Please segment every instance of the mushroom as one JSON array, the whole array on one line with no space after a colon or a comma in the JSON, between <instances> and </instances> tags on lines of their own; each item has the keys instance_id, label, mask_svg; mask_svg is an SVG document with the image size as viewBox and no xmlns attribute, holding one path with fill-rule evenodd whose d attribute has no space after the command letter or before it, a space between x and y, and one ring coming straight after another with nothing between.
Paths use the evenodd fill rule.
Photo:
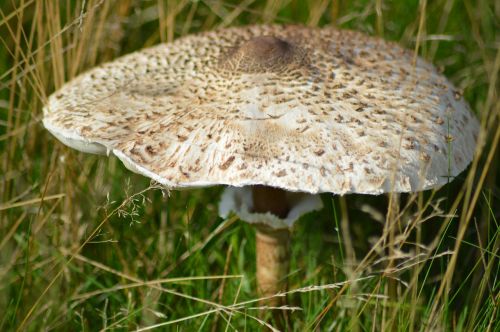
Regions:
<instances>
[{"instance_id":1,"label":"mushroom","mask_svg":"<svg viewBox=\"0 0 500 332\"><path fill-rule=\"evenodd\" d=\"M146 176L170 188L185 188L227 185L220 207L221 216L234 210L242 219L257 225L257 282L260 293L266 297L286 288L282 281L288 268L289 229L302 214L321 208L321 201L316 194L325 192L341 195L350 193L377 194L388 192L413 192L441 186L465 169L473 156L479 124L456 88L431 65L398 45L352 31L297 26L258 25L212 31L180 38L173 42L142 50L97 67L79 76L51 95L44 109L43 125L64 144L84 152L115 155L132 171Z\"/></svg>"}]
</instances>

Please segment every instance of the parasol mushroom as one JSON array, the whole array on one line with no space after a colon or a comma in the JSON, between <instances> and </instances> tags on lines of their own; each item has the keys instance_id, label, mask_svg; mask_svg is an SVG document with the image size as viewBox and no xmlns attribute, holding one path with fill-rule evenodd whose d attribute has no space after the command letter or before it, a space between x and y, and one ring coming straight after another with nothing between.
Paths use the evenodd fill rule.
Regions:
<instances>
[{"instance_id":1,"label":"parasol mushroom","mask_svg":"<svg viewBox=\"0 0 500 332\"><path fill-rule=\"evenodd\" d=\"M479 126L459 92L431 65L395 44L352 31L296 26L262 25L218 30L180 38L176 41L136 52L90 70L65 85L50 97L44 109L43 125L64 144L84 152L115 155L132 171L146 176L170 188L185 188L227 185L220 207L221 216L234 211L244 220L257 224L257 270L258 287L262 295L267 296L285 288L287 283L281 283L288 267L289 229L302 214L321 208L321 201L316 194L324 192L342 195L348 193L379 194L387 192L413 192L443 185L463 170L472 159Z\"/></svg>"}]
</instances>

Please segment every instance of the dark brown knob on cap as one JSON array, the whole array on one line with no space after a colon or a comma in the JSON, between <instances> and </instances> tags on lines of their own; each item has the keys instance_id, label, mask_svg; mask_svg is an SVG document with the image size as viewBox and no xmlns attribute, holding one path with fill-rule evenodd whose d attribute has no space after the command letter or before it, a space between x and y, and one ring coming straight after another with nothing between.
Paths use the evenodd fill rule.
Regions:
<instances>
[{"instance_id":1,"label":"dark brown knob on cap","mask_svg":"<svg viewBox=\"0 0 500 332\"><path fill-rule=\"evenodd\" d=\"M303 54L298 47L294 45L289 41L272 36L259 36L251 39L234 48L220 58L220 66L225 69L235 71L251 73L262 72L273 72L283 70L299 60L303 58Z\"/></svg>"},{"instance_id":2,"label":"dark brown knob on cap","mask_svg":"<svg viewBox=\"0 0 500 332\"><path fill-rule=\"evenodd\" d=\"M284 40L277 38L273 36L260 36L251 39L239 47L240 52L245 56L259 63L265 63L269 61L269 59L280 59L289 58L289 54L293 52L292 45L288 42Z\"/></svg>"}]
</instances>

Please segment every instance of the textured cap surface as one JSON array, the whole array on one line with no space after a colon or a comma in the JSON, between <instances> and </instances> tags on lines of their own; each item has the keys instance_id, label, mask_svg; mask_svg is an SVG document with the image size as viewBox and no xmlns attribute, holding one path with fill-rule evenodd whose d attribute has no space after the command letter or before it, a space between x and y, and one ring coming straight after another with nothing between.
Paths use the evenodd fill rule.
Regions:
<instances>
[{"instance_id":1,"label":"textured cap surface","mask_svg":"<svg viewBox=\"0 0 500 332\"><path fill-rule=\"evenodd\" d=\"M115 154L130 169L173 188L225 184L235 186L259 184L283 188L291 191L376 194L388 191L404 192L428 189L445 183L464 169L472 159L479 126L460 94L434 67L398 45L355 32L328 28L318 29L295 26L251 26L219 30L181 38L172 43L145 49L92 69L65 85L50 97L44 111L43 124L63 143L85 152Z\"/></svg>"}]
</instances>

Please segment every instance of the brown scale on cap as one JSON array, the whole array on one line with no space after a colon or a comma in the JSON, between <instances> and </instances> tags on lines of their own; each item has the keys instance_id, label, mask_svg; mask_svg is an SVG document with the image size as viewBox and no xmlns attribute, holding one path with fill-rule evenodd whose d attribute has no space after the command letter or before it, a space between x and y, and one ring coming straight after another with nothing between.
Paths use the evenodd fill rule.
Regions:
<instances>
[{"instance_id":1,"label":"brown scale on cap","mask_svg":"<svg viewBox=\"0 0 500 332\"><path fill-rule=\"evenodd\" d=\"M86 152L115 154L132 170L150 177L167 186L186 187L225 184L237 186L250 185L265 185L293 191L347 193L352 192L377 194L387 191L416 191L438 186L462 171L472 159L479 125L456 88L431 65L418 57L415 65L413 53L394 44L356 32L329 28L320 29L297 26L262 25L218 30L180 38L175 41L139 51L93 69L71 81L50 97L44 111L44 125L65 144Z\"/></svg>"}]
</instances>

